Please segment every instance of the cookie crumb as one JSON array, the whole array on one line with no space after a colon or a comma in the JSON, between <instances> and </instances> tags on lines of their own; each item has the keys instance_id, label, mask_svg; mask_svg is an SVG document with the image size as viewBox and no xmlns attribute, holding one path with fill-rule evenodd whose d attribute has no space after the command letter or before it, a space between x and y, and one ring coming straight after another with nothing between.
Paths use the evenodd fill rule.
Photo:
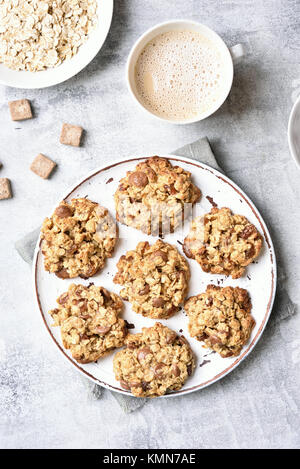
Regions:
<instances>
[{"instance_id":1,"label":"cookie crumb","mask_svg":"<svg viewBox=\"0 0 300 469\"><path fill-rule=\"evenodd\" d=\"M12 198L11 184L9 179L5 178L0 178L0 200L2 200Z\"/></svg>"},{"instance_id":2,"label":"cookie crumb","mask_svg":"<svg viewBox=\"0 0 300 469\"><path fill-rule=\"evenodd\" d=\"M112 176L111 178L109 178L106 182L106 184L108 184L112 182L113 180Z\"/></svg>"},{"instance_id":3,"label":"cookie crumb","mask_svg":"<svg viewBox=\"0 0 300 469\"><path fill-rule=\"evenodd\" d=\"M200 363L199 367L202 367L207 364L211 362L211 360L203 360L201 364Z\"/></svg>"},{"instance_id":4,"label":"cookie crumb","mask_svg":"<svg viewBox=\"0 0 300 469\"><path fill-rule=\"evenodd\" d=\"M36 157L33 161L30 167L31 171L33 171L35 174L44 179L48 179L53 170L56 166L56 163L42 154L40 154L36 156Z\"/></svg>"},{"instance_id":5,"label":"cookie crumb","mask_svg":"<svg viewBox=\"0 0 300 469\"><path fill-rule=\"evenodd\" d=\"M30 119L33 117L30 103L31 102L26 99L22 99L20 100L12 101L8 103L11 116L12 121L18 121Z\"/></svg>"},{"instance_id":6,"label":"cookie crumb","mask_svg":"<svg viewBox=\"0 0 300 469\"><path fill-rule=\"evenodd\" d=\"M213 350L208 353L203 356L206 357L210 355L218 353L217 352Z\"/></svg>"},{"instance_id":7,"label":"cookie crumb","mask_svg":"<svg viewBox=\"0 0 300 469\"><path fill-rule=\"evenodd\" d=\"M211 196L206 196L206 199L210 202L213 207L217 207L218 205L216 204Z\"/></svg>"},{"instance_id":8,"label":"cookie crumb","mask_svg":"<svg viewBox=\"0 0 300 469\"><path fill-rule=\"evenodd\" d=\"M126 325L127 329L134 329L135 327L134 323L130 323L126 320L124 320Z\"/></svg>"},{"instance_id":9,"label":"cookie crumb","mask_svg":"<svg viewBox=\"0 0 300 469\"><path fill-rule=\"evenodd\" d=\"M82 136L83 132L83 128L82 127L64 123L62 127L60 138L60 143L67 145L78 147L80 146Z\"/></svg>"}]
</instances>

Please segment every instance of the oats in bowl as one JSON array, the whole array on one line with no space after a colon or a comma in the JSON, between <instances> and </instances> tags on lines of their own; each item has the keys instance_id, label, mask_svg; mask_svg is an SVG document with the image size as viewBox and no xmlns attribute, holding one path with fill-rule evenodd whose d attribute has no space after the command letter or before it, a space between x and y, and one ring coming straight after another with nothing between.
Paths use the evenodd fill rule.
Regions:
<instances>
[{"instance_id":1,"label":"oats in bowl","mask_svg":"<svg viewBox=\"0 0 300 469\"><path fill-rule=\"evenodd\" d=\"M97 0L1 0L0 5L0 63L14 70L24 70L34 72L58 66L66 59L70 58L76 54L79 48L87 39L90 33L95 27L97 23Z\"/></svg>"}]
</instances>

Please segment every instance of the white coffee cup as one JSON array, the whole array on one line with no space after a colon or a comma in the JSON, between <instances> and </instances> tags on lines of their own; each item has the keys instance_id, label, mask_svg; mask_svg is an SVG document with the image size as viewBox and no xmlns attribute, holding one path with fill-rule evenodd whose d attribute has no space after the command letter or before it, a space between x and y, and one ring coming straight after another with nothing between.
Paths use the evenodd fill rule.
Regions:
<instances>
[{"instance_id":1,"label":"white coffee cup","mask_svg":"<svg viewBox=\"0 0 300 469\"><path fill-rule=\"evenodd\" d=\"M138 105L149 114L162 121L179 124L188 124L203 120L214 113L225 101L230 91L232 84L234 71L233 64L235 62L244 55L243 47L241 44L228 48L219 35L205 25L193 21L185 20L174 20L161 23L146 31L135 43L131 50L127 61L126 74L127 84L131 95ZM172 31L179 31L185 30L194 31L200 33L211 41L218 49L221 54L224 63L225 71L222 84L222 92L216 102L206 111L190 119L186 119L181 121L168 119L160 116L152 112L144 106L140 98L136 87L135 76L135 67L139 56L146 45L157 35Z\"/></svg>"}]
</instances>

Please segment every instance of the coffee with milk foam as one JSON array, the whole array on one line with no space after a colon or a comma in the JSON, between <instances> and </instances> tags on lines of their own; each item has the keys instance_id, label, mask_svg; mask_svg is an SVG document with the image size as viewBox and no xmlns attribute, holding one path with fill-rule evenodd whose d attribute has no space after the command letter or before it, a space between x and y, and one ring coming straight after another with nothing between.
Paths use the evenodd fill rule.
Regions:
<instances>
[{"instance_id":1,"label":"coffee with milk foam","mask_svg":"<svg viewBox=\"0 0 300 469\"><path fill-rule=\"evenodd\" d=\"M209 39L197 32L191 31L170 31L157 36L146 45L138 57L135 69L135 83L140 102L151 112L165 119L177 121L183 121L195 118L211 110L218 101L223 90L225 67L220 53L216 45Z\"/></svg>"}]
</instances>

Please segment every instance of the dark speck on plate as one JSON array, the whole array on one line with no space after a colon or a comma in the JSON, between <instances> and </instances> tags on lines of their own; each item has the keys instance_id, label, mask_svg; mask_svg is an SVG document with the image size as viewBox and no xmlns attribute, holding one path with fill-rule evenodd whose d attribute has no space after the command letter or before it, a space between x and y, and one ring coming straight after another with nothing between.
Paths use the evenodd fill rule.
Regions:
<instances>
[{"instance_id":1,"label":"dark speck on plate","mask_svg":"<svg viewBox=\"0 0 300 469\"><path fill-rule=\"evenodd\" d=\"M207 200L210 202L213 207L217 207L218 205L216 204L211 196L206 196Z\"/></svg>"},{"instance_id":2,"label":"dark speck on plate","mask_svg":"<svg viewBox=\"0 0 300 469\"><path fill-rule=\"evenodd\" d=\"M129 323L126 319L125 322L127 329L134 329L135 327L136 326L132 323Z\"/></svg>"},{"instance_id":3,"label":"dark speck on plate","mask_svg":"<svg viewBox=\"0 0 300 469\"><path fill-rule=\"evenodd\" d=\"M212 354L213 354L217 353L213 350L214 351L211 351L208 353L203 356L206 357Z\"/></svg>"},{"instance_id":4,"label":"dark speck on plate","mask_svg":"<svg viewBox=\"0 0 300 469\"><path fill-rule=\"evenodd\" d=\"M205 366L203 365L207 365L206 364L211 362L211 360L203 360L201 364L200 363L199 367Z\"/></svg>"}]
</instances>

